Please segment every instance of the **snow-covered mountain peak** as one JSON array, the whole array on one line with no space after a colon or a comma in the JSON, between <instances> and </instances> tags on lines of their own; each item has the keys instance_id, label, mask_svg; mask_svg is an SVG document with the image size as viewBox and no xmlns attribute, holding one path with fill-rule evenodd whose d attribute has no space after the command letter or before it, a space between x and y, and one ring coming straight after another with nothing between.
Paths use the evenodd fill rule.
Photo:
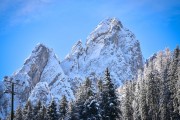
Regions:
<instances>
[{"instance_id":1,"label":"snow-covered mountain peak","mask_svg":"<svg viewBox=\"0 0 180 120\"><path fill-rule=\"evenodd\" d=\"M72 48L71 53L70 51L70 55L73 55L78 53L83 50L82 41L80 40L76 42Z\"/></svg>"},{"instance_id":2,"label":"snow-covered mountain peak","mask_svg":"<svg viewBox=\"0 0 180 120\"><path fill-rule=\"evenodd\" d=\"M94 43L102 43L100 44L104 43L106 42L104 41L108 39L105 39L109 37L110 34L110 36L120 31L123 27L120 21L116 18L109 18L107 19L106 19L101 22L97 26L91 33L87 38L86 45L88 46L93 44ZM103 40L98 38L104 38Z\"/></svg>"},{"instance_id":3,"label":"snow-covered mountain peak","mask_svg":"<svg viewBox=\"0 0 180 120\"><path fill-rule=\"evenodd\" d=\"M98 26L97 27L97 28L101 26L101 27L108 26L110 26L108 27L112 29L112 28L114 29L118 29L123 27L123 26L120 20L114 17L115 18L108 18L100 22Z\"/></svg>"},{"instance_id":4,"label":"snow-covered mountain peak","mask_svg":"<svg viewBox=\"0 0 180 120\"><path fill-rule=\"evenodd\" d=\"M142 66L142 56L139 41L136 39L134 34L129 30L123 27L122 23L117 19L115 18L109 18L104 20L90 33L90 34L87 38L86 44L85 45L83 49L82 44L82 42L77 42L74 46L72 52L77 54L75 54L71 55L72 51L64 61L63 60L61 64L63 69L64 70L66 75L73 79L77 77L77 76L81 76L81 80L86 78L83 77L88 77L93 75L101 77L104 75L104 70L108 67L112 73L112 77L114 80L116 85L118 86L122 84L122 81L129 79L133 79L133 78L137 73L137 69L141 68ZM76 82L79 83L81 82Z\"/></svg>"},{"instance_id":5,"label":"snow-covered mountain peak","mask_svg":"<svg viewBox=\"0 0 180 120\"><path fill-rule=\"evenodd\" d=\"M44 51L44 50L49 51L50 49L45 45L41 43L38 43L35 47L32 52L32 55L34 52L34 54Z\"/></svg>"}]
</instances>

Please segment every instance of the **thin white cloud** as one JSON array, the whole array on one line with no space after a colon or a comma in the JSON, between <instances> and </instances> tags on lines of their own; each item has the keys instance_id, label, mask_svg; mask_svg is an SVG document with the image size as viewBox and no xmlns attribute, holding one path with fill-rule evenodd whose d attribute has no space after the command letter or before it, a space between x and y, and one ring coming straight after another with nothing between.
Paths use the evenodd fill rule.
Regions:
<instances>
[{"instance_id":1,"label":"thin white cloud","mask_svg":"<svg viewBox=\"0 0 180 120\"><path fill-rule=\"evenodd\" d=\"M23 3L22 3L21 7L22 6L17 12L16 14L18 14L20 16L28 15L32 13L34 13L38 10L45 6L51 2L51 0L29 0L27 1Z\"/></svg>"},{"instance_id":2,"label":"thin white cloud","mask_svg":"<svg viewBox=\"0 0 180 120\"><path fill-rule=\"evenodd\" d=\"M54 2L56 0L12 0L14 1L10 0L2 0L4 1L0 2L0 12L5 12L3 13L7 12L9 14L7 15L6 16L9 21L9 24L12 25L19 23L29 22L35 18L37 18L39 14L43 11L45 7Z\"/></svg>"}]
</instances>

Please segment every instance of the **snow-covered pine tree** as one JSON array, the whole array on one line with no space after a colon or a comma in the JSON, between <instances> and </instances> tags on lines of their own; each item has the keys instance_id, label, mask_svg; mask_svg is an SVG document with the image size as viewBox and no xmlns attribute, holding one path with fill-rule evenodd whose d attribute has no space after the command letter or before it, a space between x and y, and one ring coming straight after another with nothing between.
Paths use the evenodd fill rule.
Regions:
<instances>
[{"instance_id":1,"label":"snow-covered pine tree","mask_svg":"<svg viewBox=\"0 0 180 120\"><path fill-rule=\"evenodd\" d=\"M50 120L58 120L57 107L56 103L55 103L54 99L53 99L47 109L47 119Z\"/></svg>"},{"instance_id":2,"label":"snow-covered pine tree","mask_svg":"<svg viewBox=\"0 0 180 120\"><path fill-rule=\"evenodd\" d=\"M177 86L176 90L177 88L177 92L176 97L178 98L178 102L179 108L178 106L179 110L179 116L180 114L180 51L179 53L179 57L178 60L179 58L178 65L178 69L177 67L178 71L177 69L178 73L178 80L176 88Z\"/></svg>"},{"instance_id":3,"label":"snow-covered pine tree","mask_svg":"<svg viewBox=\"0 0 180 120\"><path fill-rule=\"evenodd\" d=\"M140 86L141 86L142 79L143 73L142 75L142 70L138 70L138 76L136 81L135 82L135 86L134 90L135 88L133 95L134 93L134 98L132 103L133 113L133 119L136 120L141 120L140 105L140 98L141 90L140 92L141 88Z\"/></svg>"},{"instance_id":4,"label":"snow-covered pine tree","mask_svg":"<svg viewBox=\"0 0 180 120\"><path fill-rule=\"evenodd\" d=\"M83 105L85 101L85 98L84 89L82 85L80 85L77 91L76 96L76 101L74 101L73 105L70 107L72 107L71 110L70 117L69 115L70 120L79 120L82 115L83 114L81 114L84 108L84 105Z\"/></svg>"},{"instance_id":5,"label":"snow-covered pine tree","mask_svg":"<svg viewBox=\"0 0 180 120\"><path fill-rule=\"evenodd\" d=\"M163 68L162 66L162 72L160 73L161 75L161 82L159 88L160 86L160 109L159 107L160 113L159 118L162 120L169 120L170 118L170 114L167 104L168 106L168 101L169 91L167 82L168 72L170 60L170 50L168 49L167 48L163 54L162 63Z\"/></svg>"},{"instance_id":6,"label":"snow-covered pine tree","mask_svg":"<svg viewBox=\"0 0 180 120\"><path fill-rule=\"evenodd\" d=\"M83 93L85 93L84 90L84 86L81 86L78 92L78 94L79 94L77 99L75 103L75 109L74 107L75 113L75 117L77 120L82 118L82 112L84 108L84 103L86 100L86 95Z\"/></svg>"},{"instance_id":7,"label":"snow-covered pine tree","mask_svg":"<svg viewBox=\"0 0 180 120\"><path fill-rule=\"evenodd\" d=\"M73 107L73 112L71 117L75 118L73 119L75 120L84 119L86 118L85 113L83 113L84 108L85 110L85 105L83 104L87 101L85 100L88 100L90 96L94 96L94 93L91 80L87 78L83 84L83 85L80 86L76 94L76 100Z\"/></svg>"},{"instance_id":8,"label":"snow-covered pine tree","mask_svg":"<svg viewBox=\"0 0 180 120\"><path fill-rule=\"evenodd\" d=\"M80 114L78 112L79 109L76 108L78 108L77 105L77 101L71 101L69 104L68 115L67 116L67 120L79 120L79 116Z\"/></svg>"},{"instance_id":9,"label":"snow-covered pine tree","mask_svg":"<svg viewBox=\"0 0 180 120\"><path fill-rule=\"evenodd\" d=\"M169 98L168 108L170 111L170 115L171 119L175 119L175 120L180 118L179 109L178 110L179 106L178 100L177 95L178 88L177 90L178 84L178 69L179 65L178 67L180 60L180 51L178 45L177 47L174 51L171 63L170 64L168 78L168 82L170 94L168 95L170 95Z\"/></svg>"},{"instance_id":10,"label":"snow-covered pine tree","mask_svg":"<svg viewBox=\"0 0 180 120\"><path fill-rule=\"evenodd\" d=\"M103 88L103 84L102 80L98 80L97 85L98 83L98 92L102 92Z\"/></svg>"},{"instance_id":11,"label":"snow-covered pine tree","mask_svg":"<svg viewBox=\"0 0 180 120\"><path fill-rule=\"evenodd\" d=\"M42 106L38 112L37 115L37 119L35 120L48 120L47 117L46 112L46 108L43 104Z\"/></svg>"},{"instance_id":12,"label":"snow-covered pine tree","mask_svg":"<svg viewBox=\"0 0 180 120\"><path fill-rule=\"evenodd\" d=\"M148 110L146 100L146 93L147 91L145 87L146 87L145 80L143 79L141 80L140 89L140 100L139 105L140 103L140 109L141 119L143 120L147 120L148 118Z\"/></svg>"},{"instance_id":13,"label":"snow-covered pine tree","mask_svg":"<svg viewBox=\"0 0 180 120\"><path fill-rule=\"evenodd\" d=\"M101 117L99 109L99 103L97 101L95 97L91 96L86 100L85 104L84 102L85 107L83 111L83 117L84 115L83 119L86 120L101 120Z\"/></svg>"},{"instance_id":14,"label":"snow-covered pine tree","mask_svg":"<svg viewBox=\"0 0 180 120\"><path fill-rule=\"evenodd\" d=\"M86 78L85 82L84 87L86 98L87 100L90 96L94 96L95 94L93 90L92 81L88 78Z\"/></svg>"},{"instance_id":15,"label":"snow-covered pine tree","mask_svg":"<svg viewBox=\"0 0 180 120\"><path fill-rule=\"evenodd\" d=\"M159 108L160 112L160 115L159 116L161 120L166 120L170 119L170 116L167 104L168 104L168 95L169 93L168 88L166 83L167 81L167 73L168 69L166 68L163 72L161 80L160 93L160 110Z\"/></svg>"},{"instance_id":16,"label":"snow-covered pine tree","mask_svg":"<svg viewBox=\"0 0 180 120\"><path fill-rule=\"evenodd\" d=\"M82 119L93 119L91 120L95 119L99 120L100 119L99 104L96 99L95 97L94 88L93 90L93 85L90 79L87 78L84 85L86 97L86 101L84 103L84 108L82 112Z\"/></svg>"},{"instance_id":17,"label":"snow-covered pine tree","mask_svg":"<svg viewBox=\"0 0 180 120\"><path fill-rule=\"evenodd\" d=\"M159 116L159 94L160 90L159 92L160 79L157 77L159 76L158 71L153 71L155 72L151 72L148 77L147 84L147 104L149 108L148 115L149 115L149 119L156 120L160 119L158 118Z\"/></svg>"},{"instance_id":18,"label":"snow-covered pine tree","mask_svg":"<svg viewBox=\"0 0 180 120\"><path fill-rule=\"evenodd\" d=\"M19 106L16 111L15 113L15 117L14 120L23 120L23 115L22 117L23 113L22 115L22 110L20 106Z\"/></svg>"},{"instance_id":19,"label":"snow-covered pine tree","mask_svg":"<svg viewBox=\"0 0 180 120\"><path fill-rule=\"evenodd\" d=\"M59 120L64 120L67 114L68 108L68 102L65 95L64 94L60 102L59 111Z\"/></svg>"},{"instance_id":20,"label":"snow-covered pine tree","mask_svg":"<svg viewBox=\"0 0 180 120\"><path fill-rule=\"evenodd\" d=\"M37 120L38 116L38 114L42 106L41 107L42 104L40 100L38 100L37 104L34 106L33 111L33 119L36 120Z\"/></svg>"},{"instance_id":21,"label":"snow-covered pine tree","mask_svg":"<svg viewBox=\"0 0 180 120\"><path fill-rule=\"evenodd\" d=\"M132 91L133 93L132 86L132 82L131 81L127 81L125 84L125 96L122 102L121 101L123 108L123 112L122 110L123 115L123 119L128 120L133 120L133 115L132 100L133 95Z\"/></svg>"},{"instance_id":22,"label":"snow-covered pine tree","mask_svg":"<svg viewBox=\"0 0 180 120\"><path fill-rule=\"evenodd\" d=\"M66 118L68 119L66 120L72 120L73 114L74 104L73 106L73 101L70 101L68 105L68 109Z\"/></svg>"},{"instance_id":23,"label":"snow-covered pine tree","mask_svg":"<svg viewBox=\"0 0 180 120\"><path fill-rule=\"evenodd\" d=\"M105 72L105 82L102 93L102 100L100 106L101 104L102 114L101 112L102 116L102 119L105 120L113 120L120 119L120 114L121 112L119 106L119 102L116 92L116 90L112 81L110 77L110 73L108 69L108 67Z\"/></svg>"},{"instance_id":24,"label":"snow-covered pine tree","mask_svg":"<svg viewBox=\"0 0 180 120\"><path fill-rule=\"evenodd\" d=\"M32 107L31 102L28 100L23 110L23 120L29 120L33 118Z\"/></svg>"}]
</instances>

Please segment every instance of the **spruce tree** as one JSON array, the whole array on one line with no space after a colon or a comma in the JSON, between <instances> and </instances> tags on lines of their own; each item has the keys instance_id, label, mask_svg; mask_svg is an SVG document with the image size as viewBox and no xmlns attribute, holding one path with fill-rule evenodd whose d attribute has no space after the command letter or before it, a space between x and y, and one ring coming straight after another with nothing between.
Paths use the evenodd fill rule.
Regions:
<instances>
[{"instance_id":1,"label":"spruce tree","mask_svg":"<svg viewBox=\"0 0 180 120\"><path fill-rule=\"evenodd\" d=\"M167 65L162 74L161 80L160 93L160 119L162 120L166 120L170 119L170 116L168 106L168 96L169 92L167 84L167 77L168 65Z\"/></svg>"},{"instance_id":2,"label":"spruce tree","mask_svg":"<svg viewBox=\"0 0 180 120\"><path fill-rule=\"evenodd\" d=\"M41 101L39 99L37 103L34 107L33 112L33 116L34 120L37 120L38 116L38 112L39 112L42 106L41 105Z\"/></svg>"},{"instance_id":3,"label":"spruce tree","mask_svg":"<svg viewBox=\"0 0 180 120\"><path fill-rule=\"evenodd\" d=\"M19 106L16 111L14 120L23 120L23 115L22 117L23 113L22 115L22 110L20 106Z\"/></svg>"},{"instance_id":4,"label":"spruce tree","mask_svg":"<svg viewBox=\"0 0 180 120\"><path fill-rule=\"evenodd\" d=\"M174 51L171 63L170 64L168 76L168 85L170 93L169 96L168 108L170 111L170 115L171 119L175 119L175 120L180 118L179 111L179 105L177 95L178 88L177 90L178 80L178 69L179 65L178 67L180 60L180 51L178 46Z\"/></svg>"},{"instance_id":5,"label":"spruce tree","mask_svg":"<svg viewBox=\"0 0 180 120\"><path fill-rule=\"evenodd\" d=\"M84 85L84 87L86 98L87 100L90 96L94 96L94 94L95 94L93 90L92 81L88 78L87 77Z\"/></svg>"},{"instance_id":6,"label":"spruce tree","mask_svg":"<svg viewBox=\"0 0 180 120\"><path fill-rule=\"evenodd\" d=\"M47 109L47 119L50 120L58 120L57 107L55 102L54 99L53 99Z\"/></svg>"},{"instance_id":7,"label":"spruce tree","mask_svg":"<svg viewBox=\"0 0 180 120\"><path fill-rule=\"evenodd\" d=\"M140 89L141 84L140 86L142 79L142 70L138 70L138 77L136 82L135 80L135 86L134 90L135 88L133 95L134 93L134 98L132 103L133 111L133 119L136 120L141 120L140 107L140 91L141 87Z\"/></svg>"},{"instance_id":8,"label":"spruce tree","mask_svg":"<svg viewBox=\"0 0 180 120\"><path fill-rule=\"evenodd\" d=\"M160 79L158 77L158 71L153 71L155 72L151 72L148 77L147 84L147 104L149 109L148 113L149 117L149 119L158 120L159 118L158 119L159 115L158 117L159 113L159 91L160 93L159 89L159 85Z\"/></svg>"},{"instance_id":9,"label":"spruce tree","mask_svg":"<svg viewBox=\"0 0 180 120\"><path fill-rule=\"evenodd\" d=\"M23 120L28 120L33 118L32 107L31 102L28 100L23 110Z\"/></svg>"},{"instance_id":10,"label":"spruce tree","mask_svg":"<svg viewBox=\"0 0 180 120\"><path fill-rule=\"evenodd\" d=\"M47 119L46 110L46 106L45 108L44 104L38 112L37 115L37 119L35 120L49 120Z\"/></svg>"},{"instance_id":11,"label":"spruce tree","mask_svg":"<svg viewBox=\"0 0 180 120\"><path fill-rule=\"evenodd\" d=\"M80 114L77 114L77 109L76 111L77 106L75 105L76 103L72 101L69 103L68 113L67 118L69 120L78 120L78 115Z\"/></svg>"},{"instance_id":12,"label":"spruce tree","mask_svg":"<svg viewBox=\"0 0 180 120\"><path fill-rule=\"evenodd\" d=\"M89 96L89 100L88 98L85 103L84 102L85 107L82 114L83 114L84 118L82 119L87 120L101 120L101 117L99 109L99 104L95 98L96 97L91 96L90 98Z\"/></svg>"},{"instance_id":13,"label":"spruce tree","mask_svg":"<svg viewBox=\"0 0 180 120\"><path fill-rule=\"evenodd\" d=\"M105 72L105 82L104 87L102 93L102 99L101 104L102 114L101 112L102 116L102 119L107 120L113 120L120 119L120 115L121 111L120 113L119 103L115 88L113 83L110 77L110 73L108 69L108 67Z\"/></svg>"},{"instance_id":14,"label":"spruce tree","mask_svg":"<svg viewBox=\"0 0 180 120\"><path fill-rule=\"evenodd\" d=\"M97 82L98 86L99 93L100 92L102 92L103 88L103 84L102 80L98 80L98 84Z\"/></svg>"},{"instance_id":15,"label":"spruce tree","mask_svg":"<svg viewBox=\"0 0 180 120\"><path fill-rule=\"evenodd\" d=\"M68 105L67 117L65 117L69 120L71 120L73 116L73 110L74 104L73 106L73 101L70 101Z\"/></svg>"},{"instance_id":16,"label":"spruce tree","mask_svg":"<svg viewBox=\"0 0 180 120\"><path fill-rule=\"evenodd\" d=\"M65 116L66 117L68 109L68 102L65 95L63 95L62 100L61 98L59 111L60 117L59 115L60 120L64 120Z\"/></svg>"},{"instance_id":17,"label":"spruce tree","mask_svg":"<svg viewBox=\"0 0 180 120\"><path fill-rule=\"evenodd\" d=\"M73 111L71 115L71 120L78 120L82 118L82 112L84 108L84 103L86 100L86 96L88 95L85 94L85 90L83 85L81 85L78 89L78 90L76 94L76 101L74 103L72 111Z\"/></svg>"},{"instance_id":18,"label":"spruce tree","mask_svg":"<svg viewBox=\"0 0 180 120\"><path fill-rule=\"evenodd\" d=\"M148 120L148 110L146 100L146 92L145 85L146 87L145 82L142 78L142 81L140 87L140 104L139 102L140 106L141 119L144 120Z\"/></svg>"},{"instance_id":19,"label":"spruce tree","mask_svg":"<svg viewBox=\"0 0 180 120\"><path fill-rule=\"evenodd\" d=\"M85 105L83 104L87 101L85 100L88 100L90 96L94 96L94 92L91 80L87 78L83 84L83 85L80 86L76 94L76 100L74 104L73 113L72 115L75 120L84 119L86 118L85 114L83 112L84 108L85 110Z\"/></svg>"},{"instance_id":20,"label":"spruce tree","mask_svg":"<svg viewBox=\"0 0 180 120\"><path fill-rule=\"evenodd\" d=\"M126 120L133 120L133 114L132 101L131 96L132 98L132 93L131 89L132 83L131 82L127 82L125 86L125 99L124 99L122 104L123 104L124 107L123 112L123 118Z\"/></svg>"}]
</instances>

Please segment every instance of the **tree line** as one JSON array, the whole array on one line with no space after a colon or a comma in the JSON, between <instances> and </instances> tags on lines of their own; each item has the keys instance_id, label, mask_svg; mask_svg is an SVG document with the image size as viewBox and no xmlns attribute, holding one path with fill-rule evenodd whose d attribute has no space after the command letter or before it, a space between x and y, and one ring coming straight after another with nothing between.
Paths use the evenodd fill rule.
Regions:
<instances>
[{"instance_id":1,"label":"tree line","mask_svg":"<svg viewBox=\"0 0 180 120\"><path fill-rule=\"evenodd\" d=\"M66 98L66 96L63 96L60 102L58 103L57 104L55 100L52 100L48 107L42 105L41 101L38 101L36 105L34 107L29 100L24 107L25 108L18 107L15 113L14 120L114 120L121 119L120 102L119 102L115 87L110 77L110 73L108 69L106 69L105 73L105 77L103 81L101 80L98 81L98 92L94 90L94 86L91 80L87 78L83 84L78 88L76 95L76 100L74 101L68 102Z\"/></svg>"},{"instance_id":2,"label":"tree line","mask_svg":"<svg viewBox=\"0 0 180 120\"><path fill-rule=\"evenodd\" d=\"M123 92L122 96L121 97L121 108L124 120L180 120L180 50L178 46L174 51L172 54L168 48L164 51L158 52L159 53L153 55L149 60L147 60L143 69L139 71L137 80L127 81L122 88Z\"/></svg>"}]
</instances>

